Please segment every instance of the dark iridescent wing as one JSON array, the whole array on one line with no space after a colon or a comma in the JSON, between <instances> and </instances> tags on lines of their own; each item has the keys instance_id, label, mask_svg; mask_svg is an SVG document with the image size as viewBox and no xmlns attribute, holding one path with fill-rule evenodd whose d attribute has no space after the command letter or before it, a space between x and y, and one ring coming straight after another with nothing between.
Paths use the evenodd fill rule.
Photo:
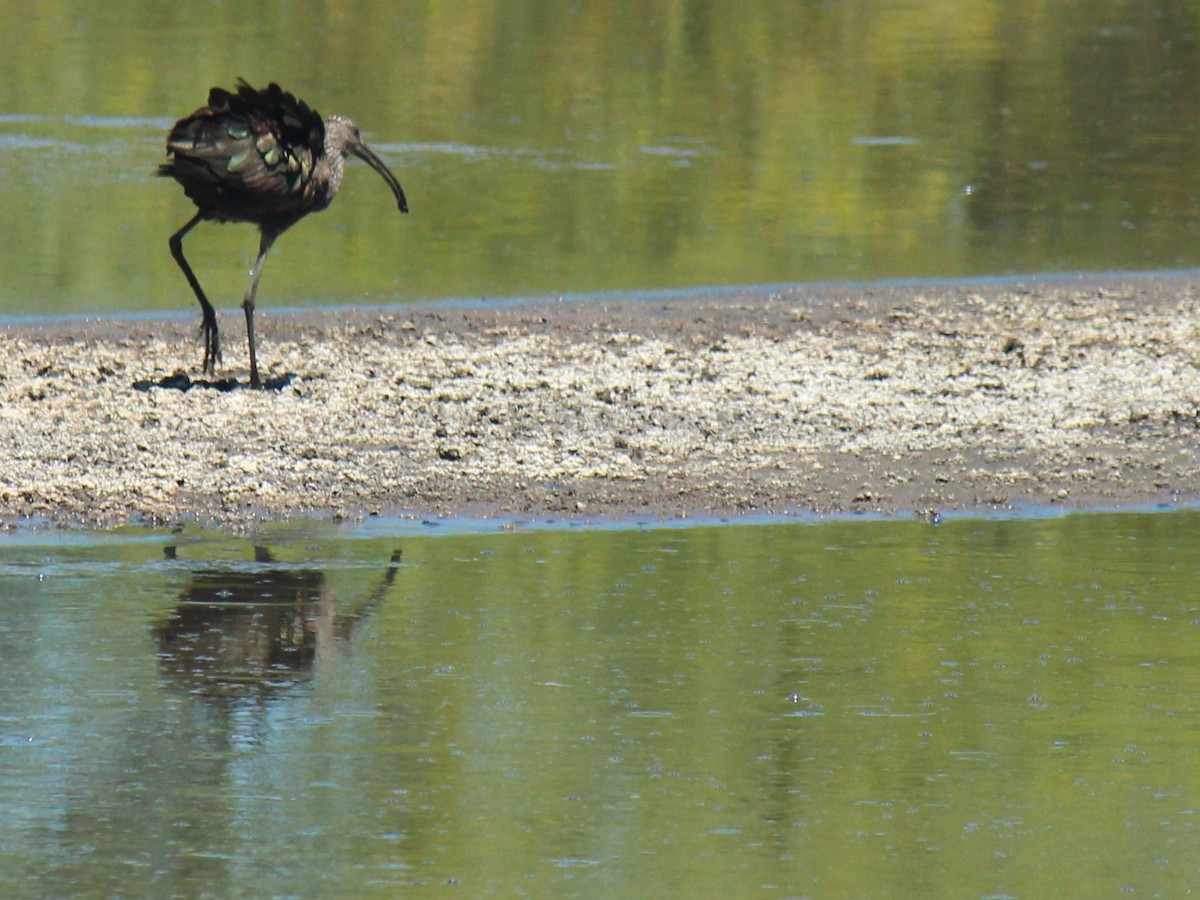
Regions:
<instances>
[{"instance_id":1,"label":"dark iridescent wing","mask_svg":"<svg viewBox=\"0 0 1200 900\"><path fill-rule=\"evenodd\" d=\"M161 166L158 174L175 177L198 206L215 217L252 221L279 216L304 205L314 167L323 152L324 125L319 115L303 102L273 83L260 92L241 80L236 93L219 88L211 89L206 106L176 123L168 138L167 149L172 158Z\"/></svg>"}]
</instances>

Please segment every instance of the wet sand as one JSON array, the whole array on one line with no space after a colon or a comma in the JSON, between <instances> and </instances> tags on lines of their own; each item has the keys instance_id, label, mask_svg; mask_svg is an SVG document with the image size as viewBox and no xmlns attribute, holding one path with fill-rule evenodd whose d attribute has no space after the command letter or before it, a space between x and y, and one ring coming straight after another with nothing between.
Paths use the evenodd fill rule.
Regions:
<instances>
[{"instance_id":1,"label":"wet sand","mask_svg":"<svg viewBox=\"0 0 1200 900\"><path fill-rule=\"evenodd\" d=\"M926 515L1050 505L1074 509L1192 503L1200 496L1200 275L1054 278L956 284L808 286L601 299L298 313L259 308L260 364L285 385L269 392L248 390L244 322L236 306L220 316L225 355L216 377L239 379L240 389L182 388L201 376L198 315L0 325L0 514L5 520L97 525L189 521L236 528L289 517L386 515L601 519L870 512Z\"/></svg>"}]
</instances>

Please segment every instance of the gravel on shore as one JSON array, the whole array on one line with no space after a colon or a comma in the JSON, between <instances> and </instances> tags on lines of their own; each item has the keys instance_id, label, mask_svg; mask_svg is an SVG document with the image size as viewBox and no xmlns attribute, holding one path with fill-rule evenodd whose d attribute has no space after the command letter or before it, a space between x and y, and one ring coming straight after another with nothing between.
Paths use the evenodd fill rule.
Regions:
<instances>
[{"instance_id":1,"label":"gravel on shore","mask_svg":"<svg viewBox=\"0 0 1200 900\"><path fill-rule=\"evenodd\" d=\"M204 386L197 316L0 324L0 518L106 526L186 520L231 527L290 517L395 515L607 519L807 513L979 511L1049 505L1084 508L1191 503L1200 495L1200 274L1152 276L1088 276L982 282L711 290L605 300L425 305L366 311L260 312L260 363L282 385L274 390L248 390L240 309L222 313L225 360L216 375L241 381L233 391Z\"/></svg>"}]
</instances>

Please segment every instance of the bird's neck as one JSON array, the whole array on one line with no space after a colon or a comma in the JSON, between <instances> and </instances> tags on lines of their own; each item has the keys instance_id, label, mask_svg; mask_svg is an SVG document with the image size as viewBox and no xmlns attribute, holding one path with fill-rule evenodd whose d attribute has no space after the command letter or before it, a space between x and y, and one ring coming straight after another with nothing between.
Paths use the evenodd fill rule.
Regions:
<instances>
[{"instance_id":1,"label":"bird's neck","mask_svg":"<svg viewBox=\"0 0 1200 900\"><path fill-rule=\"evenodd\" d=\"M346 158L343 151L339 148L332 149L326 146L325 160L329 168L329 175L326 185L327 193L330 201L338 191L344 174Z\"/></svg>"}]
</instances>

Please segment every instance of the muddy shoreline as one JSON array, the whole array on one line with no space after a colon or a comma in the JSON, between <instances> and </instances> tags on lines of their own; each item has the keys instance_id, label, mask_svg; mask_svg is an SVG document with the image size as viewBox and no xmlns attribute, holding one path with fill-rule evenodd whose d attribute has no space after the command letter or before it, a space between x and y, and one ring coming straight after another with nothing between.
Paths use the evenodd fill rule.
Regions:
<instances>
[{"instance_id":1,"label":"muddy shoreline","mask_svg":"<svg viewBox=\"0 0 1200 900\"><path fill-rule=\"evenodd\" d=\"M1200 299L1200 274L1062 277L962 283L816 286L704 291L612 300L441 305L327 312L259 311L260 365L287 383L276 391L179 389L201 376L197 316L0 324L0 518L99 526L186 521L235 528L292 517L393 515L592 519L714 517L754 514L919 513L1004 510L1048 505L1071 509L1187 504L1200 498ZM221 312L225 357L217 377L248 381L240 309ZM173 387L141 386L179 374Z\"/></svg>"}]
</instances>

